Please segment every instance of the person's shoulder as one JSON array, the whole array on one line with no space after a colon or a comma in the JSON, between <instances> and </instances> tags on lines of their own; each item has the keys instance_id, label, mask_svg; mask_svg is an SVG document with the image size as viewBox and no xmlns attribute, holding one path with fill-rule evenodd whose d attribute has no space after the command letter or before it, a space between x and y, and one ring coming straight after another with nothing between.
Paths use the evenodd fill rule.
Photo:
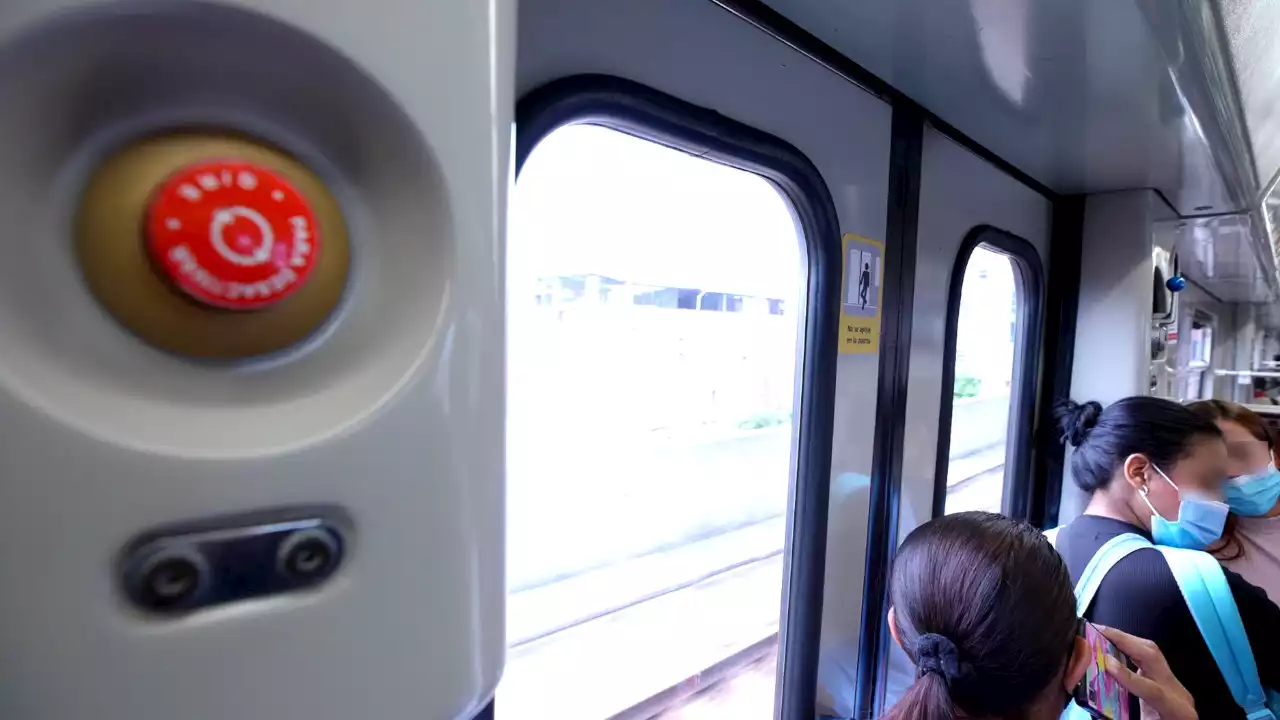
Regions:
<instances>
[{"instance_id":1,"label":"person's shoulder","mask_svg":"<svg viewBox=\"0 0 1280 720\"><path fill-rule=\"evenodd\" d=\"M1276 605L1269 598L1265 589L1255 585L1239 573L1231 569L1224 567L1223 572L1233 596L1239 605L1247 603L1251 605Z\"/></svg>"},{"instance_id":2,"label":"person's shoulder","mask_svg":"<svg viewBox=\"0 0 1280 720\"><path fill-rule=\"evenodd\" d=\"M1080 515L1057 529L1054 539L1055 546L1066 561L1071 570L1073 578L1078 578L1095 554L1108 542L1123 534L1142 534L1138 528L1118 520L1092 515Z\"/></svg>"},{"instance_id":3,"label":"person's shoulder","mask_svg":"<svg viewBox=\"0 0 1280 720\"><path fill-rule=\"evenodd\" d=\"M1096 603L1098 609L1123 607L1126 615L1144 615L1150 618L1160 617L1171 611L1186 612L1185 600L1173 574L1161 552L1153 547L1133 551L1113 566L1099 586Z\"/></svg>"},{"instance_id":4,"label":"person's shoulder","mask_svg":"<svg viewBox=\"0 0 1280 720\"><path fill-rule=\"evenodd\" d=\"M1194 630L1195 626L1180 590L1162 554L1156 548L1143 548L1133 552L1115 565L1104 578L1086 615L1089 620L1097 624L1113 627L1128 633L1151 640L1163 647Z\"/></svg>"}]
</instances>

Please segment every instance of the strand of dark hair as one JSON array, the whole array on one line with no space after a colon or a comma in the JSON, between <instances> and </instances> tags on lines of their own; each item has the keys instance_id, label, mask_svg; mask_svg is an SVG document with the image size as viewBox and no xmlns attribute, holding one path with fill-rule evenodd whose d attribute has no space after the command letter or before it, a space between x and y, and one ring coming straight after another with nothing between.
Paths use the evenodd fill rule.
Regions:
<instances>
[{"instance_id":1,"label":"strand of dark hair","mask_svg":"<svg viewBox=\"0 0 1280 720\"><path fill-rule=\"evenodd\" d=\"M882 716L880 720L955 720L955 712L953 702L945 679L935 673L926 673L916 679L914 683L890 710Z\"/></svg>"}]
</instances>

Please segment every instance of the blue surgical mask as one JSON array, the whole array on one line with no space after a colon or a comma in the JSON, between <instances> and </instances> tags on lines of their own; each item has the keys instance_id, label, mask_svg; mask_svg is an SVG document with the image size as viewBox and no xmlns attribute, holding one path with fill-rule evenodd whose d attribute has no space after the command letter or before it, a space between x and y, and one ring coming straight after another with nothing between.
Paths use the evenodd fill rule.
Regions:
<instances>
[{"instance_id":1,"label":"blue surgical mask","mask_svg":"<svg viewBox=\"0 0 1280 720\"><path fill-rule=\"evenodd\" d=\"M1225 486L1225 499L1231 510L1245 517L1258 517L1268 515L1280 500L1280 471L1273 462L1263 471L1234 478Z\"/></svg>"},{"instance_id":2,"label":"blue surgical mask","mask_svg":"<svg viewBox=\"0 0 1280 720\"><path fill-rule=\"evenodd\" d=\"M1175 520L1167 520L1159 514L1149 500L1147 487L1142 488L1141 495L1153 513L1151 530L1153 540L1157 545L1202 551L1221 538L1230 509L1226 503L1203 497L1191 491L1181 491L1164 472L1152 463L1152 468L1180 494L1179 515Z\"/></svg>"}]
</instances>

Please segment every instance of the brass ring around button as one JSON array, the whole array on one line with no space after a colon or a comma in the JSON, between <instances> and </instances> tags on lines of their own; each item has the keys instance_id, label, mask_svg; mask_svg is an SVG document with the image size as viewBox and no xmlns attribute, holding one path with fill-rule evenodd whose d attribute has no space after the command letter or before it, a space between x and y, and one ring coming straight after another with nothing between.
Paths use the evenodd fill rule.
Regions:
<instances>
[{"instance_id":1,"label":"brass ring around button","mask_svg":"<svg viewBox=\"0 0 1280 720\"><path fill-rule=\"evenodd\" d=\"M340 304L348 280L350 251L347 228L336 200L313 172L289 155L266 144L238 136L191 134L157 136L130 144L108 158L92 174L84 190L74 226L77 257L86 282L94 296L122 325L149 344L176 354L212 360L236 360L271 354L298 345L318 330ZM244 277L220 278L205 272L184 278L184 259L176 249L169 264L155 254L156 234L182 225L175 217L152 218L165 190L178 191L184 171L219 167L215 180L226 174L237 184L234 168L261 168L263 175L278 179L282 201L285 189L292 193L285 204L306 209L276 218L262 217L272 236L245 240L244 252L253 255L268 238L275 242L286 230L295 251L313 236L322 240L322 250L299 261L295 253L291 270L283 259L281 277L250 278L250 283L213 284ZM246 206L254 199L248 195L223 208L216 203L188 209L210 214L224 224L243 221L249 231L258 226L259 211ZM296 227L314 221L315 226L299 237ZM160 238L168 249L174 249L172 238Z\"/></svg>"}]
</instances>

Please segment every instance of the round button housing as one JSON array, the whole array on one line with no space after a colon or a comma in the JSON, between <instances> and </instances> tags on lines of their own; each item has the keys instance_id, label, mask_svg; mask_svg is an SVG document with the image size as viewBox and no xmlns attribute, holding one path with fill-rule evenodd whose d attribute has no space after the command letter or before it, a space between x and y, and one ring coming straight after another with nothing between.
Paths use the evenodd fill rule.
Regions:
<instances>
[{"instance_id":1,"label":"round button housing","mask_svg":"<svg viewBox=\"0 0 1280 720\"><path fill-rule=\"evenodd\" d=\"M169 281L189 297L205 305L228 310L258 310L277 303L300 289L316 266L321 248L317 219L303 196L282 176L262 165L234 159L191 164L170 175L158 190L146 213L146 247L153 263Z\"/></svg>"},{"instance_id":2,"label":"round button housing","mask_svg":"<svg viewBox=\"0 0 1280 720\"><path fill-rule=\"evenodd\" d=\"M341 207L320 176L287 152L254 138L238 135L177 132L135 139L109 155L87 176L74 224L77 260L88 289L103 308L134 336L158 348L188 358L219 361L255 358L294 348L316 334L334 315L344 298L350 277L351 243ZM289 266L296 239L290 217L306 217L311 233L311 253L304 266ZM277 248L283 248L284 262L298 277L276 287L269 279L278 271ZM210 255L184 276L183 251L168 255L185 242L193 259ZM213 246L214 215L222 210L218 224L231 262ZM252 292L209 283L210 278L223 282L267 282L267 287L248 285ZM270 231L271 251L264 253L264 226ZM200 193L194 201L181 195L195 196L183 183L191 183ZM242 211L226 212L235 207L251 209L258 217ZM240 169L253 171L253 179L240 175ZM278 189L285 200L271 197ZM264 254L269 261L255 265Z\"/></svg>"}]
</instances>

